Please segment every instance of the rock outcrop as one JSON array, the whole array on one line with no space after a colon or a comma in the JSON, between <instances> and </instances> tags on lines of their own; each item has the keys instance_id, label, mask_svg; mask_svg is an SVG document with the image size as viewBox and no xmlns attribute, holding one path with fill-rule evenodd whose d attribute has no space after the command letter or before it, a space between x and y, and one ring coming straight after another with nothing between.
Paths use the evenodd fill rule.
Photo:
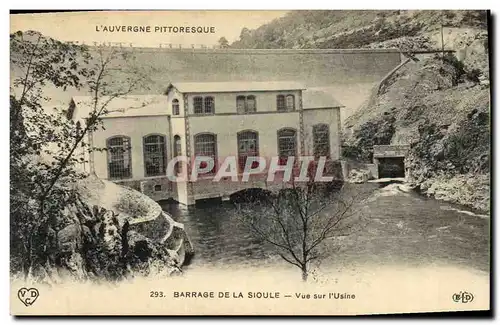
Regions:
<instances>
[{"instance_id":1,"label":"rock outcrop","mask_svg":"<svg viewBox=\"0 0 500 325\"><path fill-rule=\"evenodd\" d=\"M410 63L392 76L380 93L373 98L370 105L361 109L345 122L344 153L348 158L371 162L374 145L410 144L410 149L405 159L405 168L408 173L407 178L411 185L420 188L421 193L443 200L464 205L484 211L489 210L489 196L490 126L490 88L471 77L462 63L452 56L442 59L437 57Z\"/></svg>"},{"instance_id":2,"label":"rock outcrop","mask_svg":"<svg viewBox=\"0 0 500 325\"><path fill-rule=\"evenodd\" d=\"M59 214L56 226L50 229L48 239L48 264L46 268L47 276L45 280L52 282L62 278L70 277L77 280L118 280L139 275L147 275L154 274L167 276L181 273L183 265L187 264L194 253L191 243L184 230L183 225L172 220L155 202L138 192L94 177L91 177L79 183L77 200ZM115 202L122 202L121 194L128 193L127 199L137 200L133 206L139 202L144 209L142 215L132 215L130 211L117 209ZM159 218L164 231L162 238L151 238L140 224L152 222ZM106 197L106 204L96 205L102 198ZM98 189L90 195L87 191L89 188Z\"/></svg>"}]
</instances>

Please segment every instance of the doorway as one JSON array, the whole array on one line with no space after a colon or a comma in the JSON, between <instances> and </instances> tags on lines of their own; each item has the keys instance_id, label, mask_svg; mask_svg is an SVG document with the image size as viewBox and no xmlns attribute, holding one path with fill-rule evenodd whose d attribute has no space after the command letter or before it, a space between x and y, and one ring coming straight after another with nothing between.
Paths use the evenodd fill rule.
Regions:
<instances>
[{"instance_id":1,"label":"doorway","mask_svg":"<svg viewBox=\"0 0 500 325\"><path fill-rule=\"evenodd\" d=\"M378 158L379 162L378 167L379 178L404 178L405 174L404 157L393 157L389 158Z\"/></svg>"}]
</instances>

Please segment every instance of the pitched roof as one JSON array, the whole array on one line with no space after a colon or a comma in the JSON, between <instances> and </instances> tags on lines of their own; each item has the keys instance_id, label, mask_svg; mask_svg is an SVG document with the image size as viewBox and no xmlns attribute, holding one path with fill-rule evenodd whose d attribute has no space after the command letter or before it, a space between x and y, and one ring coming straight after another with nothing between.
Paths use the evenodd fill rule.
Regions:
<instances>
[{"instance_id":1,"label":"pitched roof","mask_svg":"<svg viewBox=\"0 0 500 325\"><path fill-rule=\"evenodd\" d=\"M300 90L305 88L303 84L293 81L268 81L264 82L250 81L231 81L227 82L172 82L167 89L167 93L174 86L180 93L204 93L233 92L242 92L265 91Z\"/></svg>"},{"instance_id":2,"label":"pitched roof","mask_svg":"<svg viewBox=\"0 0 500 325\"><path fill-rule=\"evenodd\" d=\"M140 116L159 116L168 114L167 107L167 98L163 95L127 95L112 99L106 107L109 112L103 118L125 117ZM76 111L74 115L74 119L81 119L87 117L93 106L93 96L75 96L72 98L76 106ZM99 106L101 106L109 100L110 96L104 96L99 99Z\"/></svg>"},{"instance_id":3,"label":"pitched roof","mask_svg":"<svg viewBox=\"0 0 500 325\"><path fill-rule=\"evenodd\" d=\"M302 92L303 104L303 109L322 108L328 108L345 107L341 103L336 100L330 93L320 89L315 89L311 88Z\"/></svg>"}]
</instances>

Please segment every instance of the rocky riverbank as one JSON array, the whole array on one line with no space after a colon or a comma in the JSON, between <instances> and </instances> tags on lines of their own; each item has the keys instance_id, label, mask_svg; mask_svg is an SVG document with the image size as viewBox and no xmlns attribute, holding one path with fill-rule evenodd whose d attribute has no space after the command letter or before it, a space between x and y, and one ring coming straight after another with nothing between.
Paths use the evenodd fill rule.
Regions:
<instances>
[{"instance_id":1,"label":"rocky riverbank","mask_svg":"<svg viewBox=\"0 0 500 325\"><path fill-rule=\"evenodd\" d=\"M479 175L471 174L453 175L453 176L441 174L432 177L424 181L417 186L420 193L427 196L432 197L438 200L459 204L479 211L488 214L490 210L490 180L489 175Z\"/></svg>"},{"instance_id":2,"label":"rocky riverbank","mask_svg":"<svg viewBox=\"0 0 500 325\"><path fill-rule=\"evenodd\" d=\"M422 194L442 200L470 207L484 212L489 210L490 204L489 188L490 184L489 162L490 158L490 86L471 79L463 65L455 58L450 56L443 59L438 57L425 59L410 63L389 78L379 93L374 95L367 104L345 122L344 147L343 153L347 158L371 163L373 153L373 145L406 144L411 146L404 162L409 184L419 189Z\"/></svg>"},{"instance_id":3,"label":"rocky riverbank","mask_svg":"<svg viewBox=\"0 0 500 325\"><path fill-rule=\"evenodd\" d=\"M56 226L50 229L47 238L48 260L43 270L37 270L31 274L41 282L56 283L68 278L83 281L113 281L143 275L160 275L169 276L181 273L183 264L188 263L194 252L190 241L182 224L176 222L163 212L158 204L146 196L133 190L92 176L76 183L78 199L59 215ZM162 225L165 229L162 238L149 238L144 225L156 220L162 220Z\"/></svg>"}]
</instances>

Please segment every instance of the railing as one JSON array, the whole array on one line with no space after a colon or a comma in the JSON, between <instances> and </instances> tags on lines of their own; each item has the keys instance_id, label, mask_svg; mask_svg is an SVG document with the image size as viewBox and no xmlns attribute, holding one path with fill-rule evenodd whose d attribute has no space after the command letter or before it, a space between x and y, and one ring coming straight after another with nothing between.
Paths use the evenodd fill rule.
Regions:
<instances>
[{"instance_id":1,"label":"railing","mask_svg":"<svg viewBox=\"0 0 500 325\"><path fill-rule=\"evenodd\" d=\"M369 48L337 49L284 49L280 48L266 49L262 48L254 49L244 49L227 47L216 44L209 45L205 44L190 44L168 43L160 43L154 46L147 46L135 43L127 42L85 42L73 41L68 43L79 45L86 45L92 47L102 46L105 47L118 47L126 49L128 48L132 49L135 48L143 50L149 50L154 51L160 49L176 51L186 51L190 50L195 51L223 51L236 54L240 53L247 54L248 52L257 53L255 54L262 53L266 54L275 52L276 53L301 53L324 54L330 54L369 53L400 53L400 49L392 48L375 49Z\"/></svg>"},{"instance_id":2,"label":"railing","mask_svg":"<svg viewBox=\"0 0 500 325\"><path fill-rule=\"evenodd\" d=\"M144 48L154 48L177 49L223 49L228 47L223 47L219 45L194 44L190 44L188 45L184 44L172 43L160 43L156 46L148 46L140 45L136 43L128 42L89 42L81 41L83 42L75 41L69 42L70 43L78 45L96 46L115 47L121 47Z\"/></svg>"}]
</instances>

